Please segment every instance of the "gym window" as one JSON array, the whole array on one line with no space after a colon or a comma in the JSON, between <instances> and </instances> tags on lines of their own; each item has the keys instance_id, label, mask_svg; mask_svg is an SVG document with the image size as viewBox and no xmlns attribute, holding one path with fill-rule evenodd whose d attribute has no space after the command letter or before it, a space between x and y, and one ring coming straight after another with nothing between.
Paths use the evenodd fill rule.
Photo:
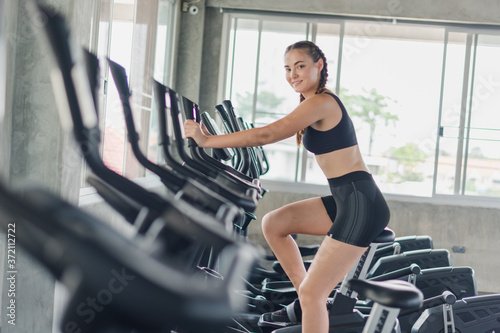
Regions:
<instances>
[{"instance_id":1,"label":"gym window","mask_svg":"<svg viewBox=\"0 0 500 333\"><path fill-rule=\"evenodd\" d=\"M123 112L116 88L106 62L102 60L108 57L121 65L126 69L132 94L131 103L133 109L135 124L140 135L140 146L152 161L159 161L157 116L153 109L151 78L153 77L160 82L171 85L171 70L175 5L175 0L101 0L99 7L95 9L91 48L101 59L100 111L101 145L103 159L107 166L118 173L132 179L145 177L150 173L137 162L128 145ZM82 175L81 186L86 188L85 180L88 172L84 171Z\"/></svg>"},{"instance_id":2,"label":"gym window","mask_svg":"<svg viewBox=\"0 0 500 333\"><path fill-rule=\"evenodd\" d=\"M500 198L500 65L496 59L500 59L500 30L492 28L383 20L368 20L306 15L270 15L227 11L225 15L224 67L223 98L231 99L238 113L257 126L264 125L290 112L299 103L299 97L287 84L283 67L283 56L286 46L301 39L313 40L326 53L329 75L327 87L341 97L355 124L359 144L365 160L383 192L401 195L432 197L440 195L464 195ZM324 176L315 163L313 155L295 144L295 137L266 147L272 169L262 178L275 181L325 184Z\"/></svg>"}]
</instances>

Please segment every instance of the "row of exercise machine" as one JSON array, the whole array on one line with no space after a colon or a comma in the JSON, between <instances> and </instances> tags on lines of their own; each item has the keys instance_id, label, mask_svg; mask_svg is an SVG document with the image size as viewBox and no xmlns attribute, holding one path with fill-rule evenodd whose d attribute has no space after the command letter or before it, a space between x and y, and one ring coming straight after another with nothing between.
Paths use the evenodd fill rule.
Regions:
<instances>
[{"instance_id":1,"label":"row of exercise machine","mask_svg":"<svg viewBox=\"0 0 500 333\"><path fill-rule=\"evenodd\" d=\"M153 192L109 169L100 156L101 134L98 125L99 60L96 56L75 44L63 17L49 7L33 2L28 9L30 13L44 22L41 33L53 56L52 78L61 118L70 128L92 173L87 182L136 230L132 236L37 186L8 187L0 182L0 227L7 229L12 222L16 222L18 242L49 270L68 290L69 297L60 326L61 332L262 332L301 332L300 313L295 301L297 294L277 261L268 270L261 265L263 260L275 261L274 255L265 256L247 242L246 232L258 203L267 194L259 179L270 167L262 147L235 149L213 149L210 154L182 135L183 119L193 119L204 124L212 134L222 133L208 112L201 112L197 104L153 79L154 100L159 122L159 142L165 161L164 166L150 160L141 152L139 135L135 128L126 73L123 67L108 59L108 64L121 100L130 148L140 164L158 177L165 187L162 191ZM448 250L434 249L430 236L396 237L393 231L386 227L333 292L328 305L332 332L352 333L395 332L429 333L448 332L476 333L500 331L500 295L478 296L473 269L469 267L452 267ZM215 107L226 133L243 130L251 126L238 117L230 101L226 101ZM304 256L313 255L319 246L300 247ZM276 318L271 312L287 308L286 317Z\"/></svg>"}]
</instances>

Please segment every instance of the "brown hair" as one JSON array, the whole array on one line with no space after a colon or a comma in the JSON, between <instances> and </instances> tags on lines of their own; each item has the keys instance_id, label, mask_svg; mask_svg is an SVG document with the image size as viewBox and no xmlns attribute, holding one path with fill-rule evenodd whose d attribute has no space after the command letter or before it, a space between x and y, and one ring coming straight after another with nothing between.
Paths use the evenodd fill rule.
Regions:
<instances>
[{"instance_id":1,"label":"brown hair","mask_svg":"<svg viewBox=\"0 0 500 333\"><path fill-rule=\"evenodd\" d=\"M327 61L325 56L321 49L317 45L312 42L308 41L300 41L291 45L286 48L285 54L292 50L298 49L303 51L310 56L315 63L322 59L324 64L320 76L319 83L317 88L316 93L317 94L324 92L328 75L327 65ZM305 129L301 129L296 135L297 144L300 146ZM304 101L304 96L300 93L300 102Z\"/></svg>"}]
</instances>

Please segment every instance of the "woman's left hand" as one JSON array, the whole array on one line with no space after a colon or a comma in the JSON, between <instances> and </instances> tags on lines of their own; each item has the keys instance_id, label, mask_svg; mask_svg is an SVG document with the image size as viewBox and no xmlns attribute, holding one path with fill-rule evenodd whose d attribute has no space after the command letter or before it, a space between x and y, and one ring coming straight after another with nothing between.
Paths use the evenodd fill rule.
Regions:
<instances>
[{"instance_id":1,"label":"woman's left hand","mask_svg":"<svg viewBox=\"0 0 500 333\"><path fill-rule=\"evenodd\" d=\"M193 120L187 120L184 124L184 129L186 137L193 138L199 147L204 147L205 142L207 138L207 136L203 133L201 128L199 124Z\"/></svg>"}]
</instances>

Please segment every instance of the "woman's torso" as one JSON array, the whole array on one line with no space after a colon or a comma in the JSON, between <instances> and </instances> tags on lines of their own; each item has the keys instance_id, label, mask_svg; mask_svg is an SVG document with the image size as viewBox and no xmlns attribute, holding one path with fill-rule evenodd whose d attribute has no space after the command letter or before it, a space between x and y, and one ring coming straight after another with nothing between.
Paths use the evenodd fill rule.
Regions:
<instances>
[{"instance_id":1,"label":"woman's torso","mask_svg":"<svg viewBox=\"0 0 500 333\"><path fill-rule=\"evenodd\" d=\"M325 92L332 97L330 101L332 112L318 122L311 125L306 131L304 145L314 152L318 164L327 178L335 178L354 171L368 171L360 152L351 120L340 100L330 92Z\"/></svg>"}]
</instances>

